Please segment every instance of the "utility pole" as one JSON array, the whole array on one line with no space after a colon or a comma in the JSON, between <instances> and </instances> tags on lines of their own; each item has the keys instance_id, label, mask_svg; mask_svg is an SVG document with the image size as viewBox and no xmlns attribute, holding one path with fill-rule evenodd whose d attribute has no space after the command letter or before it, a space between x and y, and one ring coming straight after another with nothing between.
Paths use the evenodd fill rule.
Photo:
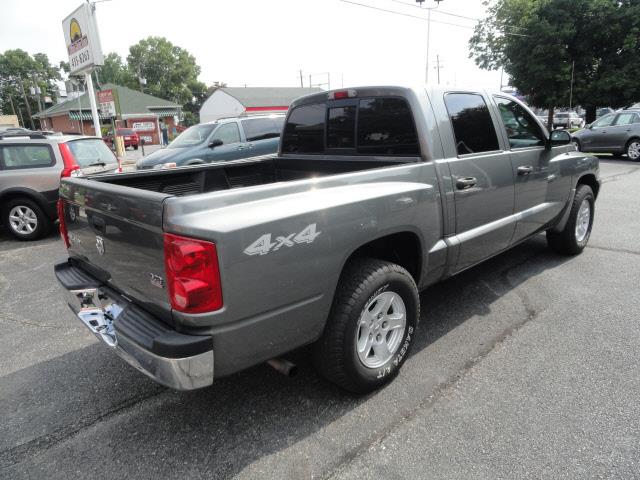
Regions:
<instances>
[{"instance_id":1,"label":"utility pole","mask_svg":"<svg viewBox=\"0 0 640 480\"><path fill-rule=\"evenodd\" d=\"M22 78L18 76L19 83L21 90L22 95L26 106L32 130L35 130L35 126L33 120L31 110L28 99L26 95Z\"/></svg>"},{"instance_id":2,"label":"utility pole","mask_svg":"<svg viewBox=\"0 0 640 480\"><path fill-rule=\"evenodd\" d=\"M437 59L437 77L438 85L440 85L440 65L439 54L436 55Z\"/></svg>"},{"instance_id":3,"label":"utility pole","mask_svg":"<svg viewBox=\"0 0 640 480\"><path fill-rule=\"evenodd\" d=\"M304 87L303 82L303 76L302 69L299 70L300 80L300 87L302 88Z\"/></svg>"},{"instance_id":4,"label":"utility pole","mask_svg":"<svg viewBox=\"0 0 640 480\"><path fill-rule=\"evenodd\" d=\"M443 0L433 0L436 2L436 6L431 8L425 7L428 12L427 19L427 40L426 63L426 68L425 83L428 83L429 79L429 62L430 40L430 35L431 15L431 11L438 8L439 3ZM423 8L422 4L423 4L425 0L416 0L416 3L420 4L420 7Z\"/></svg>"},{"instance_id":5,"label":"utility pole","mask_svg":"<svg viewBox=\"0 0 640 480\"><path fill-rule=\"evenodd\" d=\"M572 107L572 96L573 92L574 76L575 65L575 61L573 61L572 64L571 76L570 89L569 109L570 111Z\"/></svg>"}]
</instances>

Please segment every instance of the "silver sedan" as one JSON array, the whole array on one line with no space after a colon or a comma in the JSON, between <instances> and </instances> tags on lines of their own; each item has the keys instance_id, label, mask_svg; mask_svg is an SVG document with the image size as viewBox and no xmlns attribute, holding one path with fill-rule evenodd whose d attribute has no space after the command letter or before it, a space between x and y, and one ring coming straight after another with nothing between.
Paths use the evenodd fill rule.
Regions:
<instances>
[{"instance_id":1,"label":"silver sedan","mask_svg":"<svg viewBox=\"0 0 640 480\"><path fill-rule=\"evenodd\" d=\"M598 153L626 154L630 160L640 161L640 109L636 110L627 110L606 115L573 134L572 139L577 148L582 151Z\"/></svg>"}]
</instances>

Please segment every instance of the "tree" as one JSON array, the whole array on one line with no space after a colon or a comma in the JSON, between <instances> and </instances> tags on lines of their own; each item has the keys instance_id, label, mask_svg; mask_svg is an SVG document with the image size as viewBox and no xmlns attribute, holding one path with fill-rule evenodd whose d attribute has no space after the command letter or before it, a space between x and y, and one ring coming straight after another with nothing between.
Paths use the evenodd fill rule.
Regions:
<instances>
[{"instance_id":1,"label":"tree","mask_svg":"<svg viewBox=\"0 0 640 480\"><path fill-rule=\"evenodd\" d=\"M99 83L112 83L118 85L126 86L130 88L138 88L138 82L136 77L130 70L117 53L111 52L104 57L104 63L98 71Z\"/></svg>"},{"instance_id":2,"label":"tree","mask_svg":"<svg viewBox=\"0 0 640 480\"><path fill-rule=\"evenodd\" d=\"M130 47L130 52L127 58L128 70L135 75L146 79L145 90L150 94L174 101L181 104L186 104L192 101L194 94L193 89L199 89L202 84L197 80L201 70L197 64L195 58L186 50L173 44L164 37L149 37Z\"/></svg>"},{"instance_id":3,"label":"tree","mask_svg":"<svg viewBox=\"0 0 640 480\"><path fill-rule=\"evenodd\" d=\"M55 81L60 79L60 73L58 68L51 65L46 54L36 53L33 57L21 49L6 50L0 57L0 107L3 113L17 114L21 119L24 127L27 119L31 128L35 130L35 124L31 113L45 107L43 97L49 96L55 101L58 93ZM35 94L30 96L32 87ZM26 109L26 116L22 113ZM40 94L35 93L39 90Z\"/></svg>"},{"instance_id":4,"label":"tree","mask_svg":"<svg viewBox=\"0 0 640 480\"><path fill-rule=\"evenodd\" d=\"M593 121L596 105L619 107L627 104L635 98L640 98L640 86L633 76L640 66L639 44L640 22L640 4L635 0L498 0L488 11L488 17L479 22L470 41L470 55L482 69L503 69L511 78L512 84L526 96L533 106L549 108L550 125L555 106L568 106L571 88L571 75L574 70L573 103L587 107L587 121Z\"/></svg>"}]
</instances>

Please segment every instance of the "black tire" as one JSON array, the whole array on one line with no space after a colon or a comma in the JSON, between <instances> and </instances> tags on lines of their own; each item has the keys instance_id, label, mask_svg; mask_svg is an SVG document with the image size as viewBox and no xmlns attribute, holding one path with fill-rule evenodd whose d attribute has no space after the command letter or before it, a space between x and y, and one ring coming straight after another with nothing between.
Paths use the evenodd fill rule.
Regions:
<instances>
[{"instance_id":1,"label":"black tire","mask_svg":"<svg viewBox=\"0 0 640 480\"><path fill-rule=\"evenodd\" d=\"M138 148L138 145L135 145L133 146L134 150L138 150L139 146Z\"/></svg>"},{"instance_id":2,"label":"black tire","mask_svg":"<svg viewBox=\"0 0 640 480\"><path fill-rule=\"evenodd\" d=\"M405 269L394 263L375 259L366 258L351 260L345 267L340 279L327 323L323 335L314 346L314 364L319 372L330 381L347 390L356 393L366 393L379 388L392 380L397 374L405 360L414 338L420 312L419 296L417 287L412 277ZM387 292L396 294L403 300L405 311L405 327L399 342L392 355L384 364L371 368L365 365L360 359L356 347L357 337L360 331L359 322L366 306L375 307L377 303L371 304L378 296ZM392 306L388 311L395 313L396 306Z\"/></svg>"},{"instance_id":3,"label":"black tire","mask_svg":"<svg viewBox=\"0 0 640 480\"><path fill-rule=\"evenodd\" d=\"M631 161L635 161L636 162L640 161L640 157L635 151L631 153L630 152L632 146L636 146L636 147L640 145L640 139L637 138L633 138L628 141L624 152Z\"/></svg>"},{"instance_id":4,"label":"black tire","mask_svg":"<svg viewBox=\"0 0 640 480\"><path fill-rule=\"evenodd\" d=\"M37 239L47 235L50 231L52 226L52 222L36 202L28 198L20 197L9 200L2 210L2 217L3 223L7 231L18 240L28 241ZM34 212L36 220L36 225L33 231L29 233L21 233L15 229L12 225L9 217L11 212L16 207L25 207Z\"/></svg>"},{"instance_id":5,"label":"black tire","mask_svg":"<svg viewBox=\"0 0 640 480\"><path fill-rule=\"evenodd\" d=\"M578 185L567 222L563 230L559 232L555 232L551 230L546 232L547 240L549 247L558 253L568 255L576 255L581 253L588 243L592 229L595 209L595 198L592 189L587 185ZM578 215L581 206L586 199L590 203L589 223L585 237L579 240L576 234L576 225L578 221Z\"/></svg>"}]
</instances>

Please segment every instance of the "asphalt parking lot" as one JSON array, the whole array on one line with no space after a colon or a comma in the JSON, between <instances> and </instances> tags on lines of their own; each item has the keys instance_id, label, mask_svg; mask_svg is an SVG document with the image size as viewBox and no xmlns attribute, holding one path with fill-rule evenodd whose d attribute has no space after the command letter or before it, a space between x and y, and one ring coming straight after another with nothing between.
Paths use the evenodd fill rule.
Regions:
<instances>
[{"instance_id":1,"label":"asphalt parking lot","mask_svg":"<svg viewBox=\"0 0 640 480\"><path fill-rule=\"evenodd\" d=\"M16 242L0 231L0 479L128 478L223 478L297 479L314 478L489 478L640 478L640 328L638 324L640 264L640 165L617 158L601 161L603 184L596 208L596 220L589 246L578 258L563 257L549 252L541 235L473 269L426 290L421 296L423 317L411 355L398 378L382 391L360 398L346 394L317 376L301 351L292 356L300 364L300 375L289 380L264 365L221 380L205 390L182 393L160 387L110 353L69 313L52 273L53 262L66 256L57 234L31 244Z\"/></svg>"}]
</instances>

